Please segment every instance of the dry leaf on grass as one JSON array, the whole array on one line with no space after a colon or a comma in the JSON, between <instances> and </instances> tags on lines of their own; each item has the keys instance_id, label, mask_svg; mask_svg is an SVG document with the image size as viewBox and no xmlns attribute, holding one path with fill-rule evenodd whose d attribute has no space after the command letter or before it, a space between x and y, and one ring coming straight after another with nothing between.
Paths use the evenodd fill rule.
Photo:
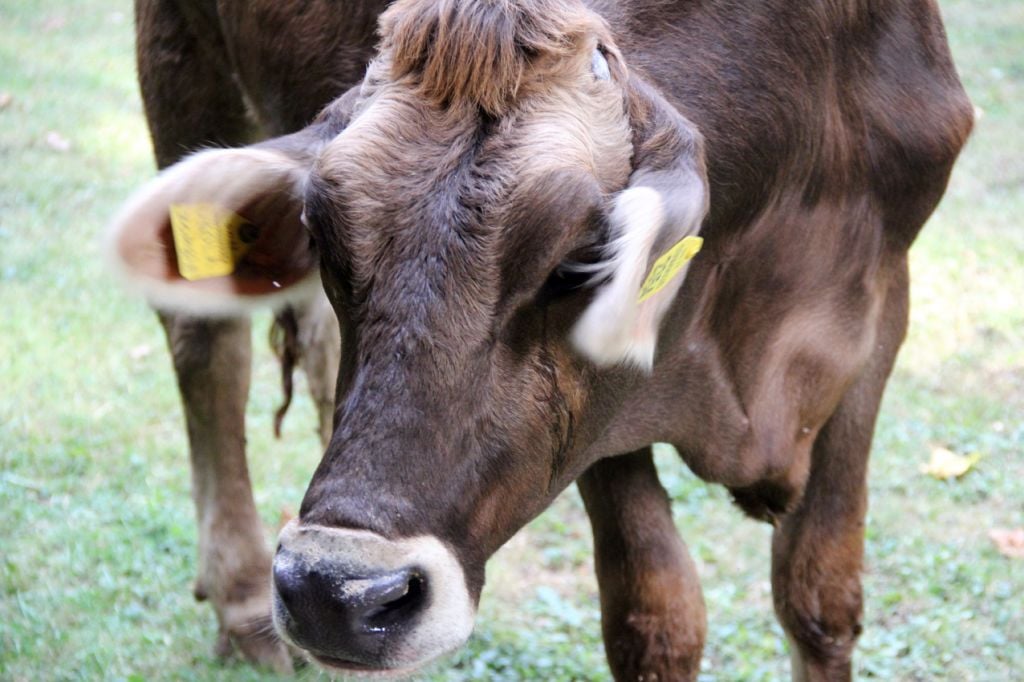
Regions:
<instances>
[{"instance_id":1,"label":"dry leaf on grass","mask_svg":"<svg viewBox=\"0 0 1024 682\"><path fill-rule=\"evenodd\" d=\"M68 152L71 148L71 141L56 131L51 131L46 134L45 140L47 145L51 148L59 152Z\"/></svg>"},{"instance_id":2,"label":"dry leaf on grass","mask_svg":"<svg viewBox=\"0 0 1024 682\"><path fill-rule=\"evenodd\" d=\"M995 544L999 552L1004 556L1011 558L1024 559L1024 528L1019 528L1015 529L993 529L989 531L989 537Z\"/></svg>"},{"instance_id":3,"label":"dry leaf on grass","mask_svg":"<svg viewBox=\"0 0 1024 682\"><path fill-rule=\"evenodd\" d=\"M295 518L295 510L286 506L282 506L279 511L278 528L277 526L278 533L289 522Z\"/></svg>"},{"instance_id":4,"label":"dry leaf on grass","mask_svg":"<svg viewBox=\"0 0 1024 682\"><path fill-rule=\"evenodd\" d=\"M142 344L132 348L129 352L129 355L132 360L140 360L150 355L152 351L152 347L148 344Z\"/></svg>"},{"instance_id":5,"label":"dry leaf on grass","mask_svg":"<svg viewBox=\"0 0 1024 682\"><path fill-rule=\"evenodd\" d=\"M946 480L963 476L981 459L981 454L976 452L965 456L957 454L945 448L937 447L932 449L930 461L919 466L921 472L940 480Z\"/></svg>"},{"instance_id":6,"label":"dry leaf on grass","mask_svg":"<svg viewBox=\"0 0 1024 682\"><path fill-rule=\"evenodd\" d=\"M59 31L67 26L67 17L61 14L56 14L45 18L41 25L42 30L45 32Z\"/></svg>"}]
</instances>

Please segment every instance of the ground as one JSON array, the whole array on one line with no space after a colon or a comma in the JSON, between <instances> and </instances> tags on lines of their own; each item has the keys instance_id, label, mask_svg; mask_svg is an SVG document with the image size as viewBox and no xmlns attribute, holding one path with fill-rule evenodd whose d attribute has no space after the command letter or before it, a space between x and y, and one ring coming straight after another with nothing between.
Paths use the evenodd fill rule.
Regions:
<instances>
[{"instance_id":1,"label":"ground","mask_svg":"<svg viewBox=\"0 0 1024 682\"><path fill-rule=\"evenodd\" d=\"M191 599L195 537L184 436L170 365L159 327L147 307L113 282L101 261L98 237L120 202L154 171L133 74L130 2L7 0L0 10L0 506L0 679L272 679L268 674L212 658L215 623L209 608ZM865 630L855 657L859 679L1015 681L1024 669L1024 563L1001 556L988 536L989 529L1024 527L1024 191L1024 4L1013 0L949 0L943 5L955 57L980 117L945 200L912 251L913 307L911 330L886 397L874 447L867 540ZM424 677L429 680L606 680L588 530L578 495L572 489L497 555L490 565L477 631L468 647ZM702 680L778 680L788 675L786 643L772 616L767 564L770 529L742 517L721 489L696 481L667 446L657 454L678 524L699 565L710 621ZM292 410L281 441L272 439L271 419L279 397L275 364L259 336L250 419L250 451L257 501L271 537L283 509L295 508L319 456L312 405L303 397ZM958 481L938 481L918 471L934 447L982 454L977 466ZM258 334L265 337L269 320L259 317Z\"/></svg>"}]
</instances>

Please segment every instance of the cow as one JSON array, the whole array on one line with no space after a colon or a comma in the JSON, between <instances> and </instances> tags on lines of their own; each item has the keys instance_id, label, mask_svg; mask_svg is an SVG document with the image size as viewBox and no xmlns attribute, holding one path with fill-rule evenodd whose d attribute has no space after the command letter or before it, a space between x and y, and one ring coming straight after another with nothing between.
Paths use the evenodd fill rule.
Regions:
<instances>
[{"instance_id":1,"label":"cow","mask_svg":"<svg viewBox=\"0 0 1024 682\"><path fill-rule=\"evenodd\" d=\"M470 635L489 557L571 483L577 483L592 525L604 642L616 680L695 679L705 638L705 609L695 567L675 527L652 461L651 443L670 442L699 478L726 486L743 512L773 525L771 576L775 612L790 642L795 680L848 680L861 623L866 467L879 402L908 324L908 249L945 190L953 164L972 127L972 110L952 63L938 9L932 0L838 0L823 3L629 0L402 0L388 2L136 0L139 76L160 173L128 201L112 225L108 250L116 267L161 313L184 401L200 530L197 595L213 602L223 650L236 646L253 661L288 668L290 646L332 672L367 674L409 672L461 646ZM246 469L243 420L251 345L245 310L264 304L288 310L323 414L325 450L295 518L282 529L273 557L264 546Z\"/></svg>"}]
</instances>

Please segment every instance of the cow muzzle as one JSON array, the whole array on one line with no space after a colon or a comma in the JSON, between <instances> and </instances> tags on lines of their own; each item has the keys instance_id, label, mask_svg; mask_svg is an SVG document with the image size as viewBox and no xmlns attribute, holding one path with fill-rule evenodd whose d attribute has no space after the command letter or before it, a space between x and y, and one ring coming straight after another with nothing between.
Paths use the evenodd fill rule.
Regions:
<instances>
[{"instance_id":1,"label":"cow muzzle","mask_svg":"<svg viewBox=\"0 0 1024 682\"><path fill-rule=\"evenodd\" d=\"M368 531L302 524L294 519L282 529L273 566L273 617L276 628L285 640L308 653L320 666L339 671L367 673L380 672L408 672L462 645L472 632L475 610L461 565L451 550L435 537L429 536L392 540Z\"/></svg>"}]
</instances>

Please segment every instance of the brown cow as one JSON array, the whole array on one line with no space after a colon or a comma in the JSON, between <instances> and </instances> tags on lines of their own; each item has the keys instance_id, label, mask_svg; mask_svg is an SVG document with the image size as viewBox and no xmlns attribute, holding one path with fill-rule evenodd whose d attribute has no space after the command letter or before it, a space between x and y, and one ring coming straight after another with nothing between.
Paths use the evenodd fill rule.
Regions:
<instances>
[{"instance_id":1,"label":"brown cow","mask_svg":"<svg viewBox=\"0 0 1024 682\"><path fill-rule=\"evenodd\" d=\"M139 56L143 92L161 167L200 146L242 144L251 133L249 112L267 135L297 132L249 147L200 151L168 169L135 196L114 223L112 249L119 266L164 313L188 420L201 533L199 592L212 600L224 633L254 659L286 666L286 650L257 627L271 609L280 636L332 671L410 670L462 644L471 631L487 558L570 483L577 480L593 525L606 650L616 679L694 679L705 634L704 607L694 566L675 528L651 459L650 443L669 441L700 477L726 485L745 512L774 524L772 579L776 611L792 643L797 679L848 680L860 622L866 462L881 394L907 325L907 249L944 191L950 169L971 127L971 109L952 66L937 8L928 0L739 3L723 1L398 0L379 17L380 47L373 57L371 28L383 3L196 3L138 0ZM248 381L248 322L204 319L179 312L232 313L251 303L315 300L318 274L343 331L333 430L296 519L281 532L272 583L245 467L242 417ZM189 221L232 245L225 275L183 277L194 255L171 235ZM705 246L689 268L678 252L699 230Z\"/></svg>"}]
</instances>

